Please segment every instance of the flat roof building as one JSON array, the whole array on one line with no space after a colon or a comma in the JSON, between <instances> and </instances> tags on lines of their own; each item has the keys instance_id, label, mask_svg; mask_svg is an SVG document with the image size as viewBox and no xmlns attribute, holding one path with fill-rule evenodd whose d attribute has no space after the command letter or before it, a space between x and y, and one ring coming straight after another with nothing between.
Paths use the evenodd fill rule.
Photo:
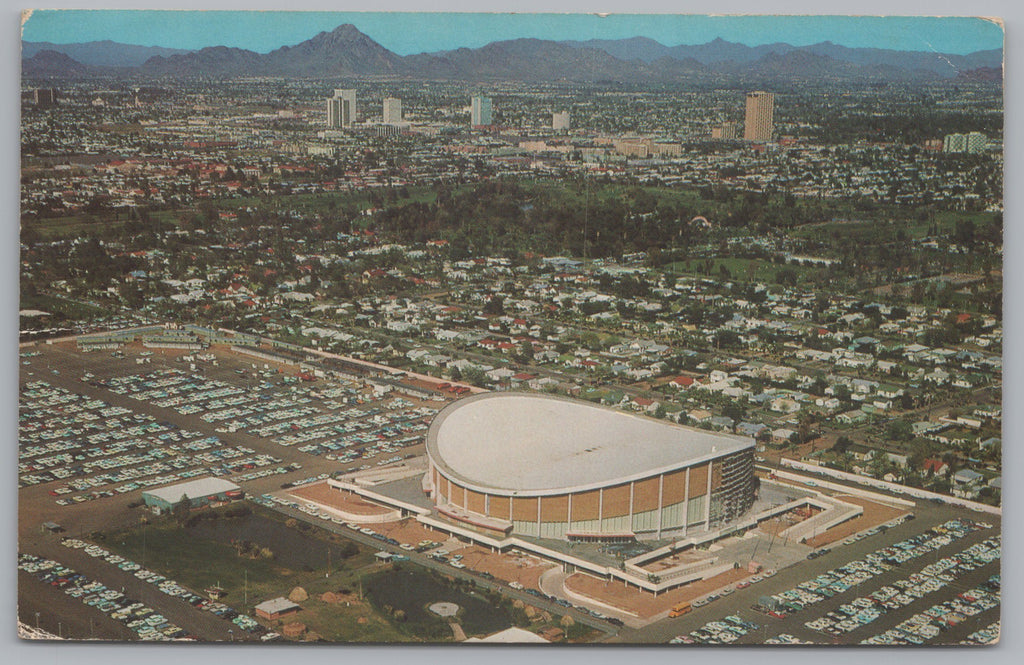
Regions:
<instances>
[{"instance_id":1,"label":"flat roof building","mask_svg":"<svg viewBox=\"0 0 1024 665\"><path fill-rule=\"evenodd\" d=\"M255 613L260 617L270 620L275 620L279 618L296 612L302 609L301 606L283 597L278 597L261 603L255 606Z\"/></svg>"},{"instance_id":2,"label":"flat roof building","mask_svg":"<svg viewBox=\"0 0 1024 665\"><path fill-rule=\"evenodd\" d=\"M390 124L394 124L401 123L403 118L402 105L402 99L387 97L383 99L383 114L382 112L383 123Z\"/></svg>"},{"instance_id":3,"label":"flat roof building","mask_svg":"<svg viewBox=\"0 0 1024 665\"><path fill-rule=\"evenodd\" d=\"M171 510L182 501L183 497L187 497L193 508L212 503L228 501L243 498L244 494L240 487L234 483L220 478L209 477L188 482L171 485L156 489L143 491L142 496L144 503L157 513L163 513Z\"/></svg>"},{"instance_id":4,"label":"flat roof building","mask_svg":"<svg viewBox=\"0 0 1024 665\"><path fill-rule=\"evenodd\" d=\"M568 111L554 112L552 118L552 129L556 131L565 131L570 129L570 115Z\"/></svg>"}]
</instances>

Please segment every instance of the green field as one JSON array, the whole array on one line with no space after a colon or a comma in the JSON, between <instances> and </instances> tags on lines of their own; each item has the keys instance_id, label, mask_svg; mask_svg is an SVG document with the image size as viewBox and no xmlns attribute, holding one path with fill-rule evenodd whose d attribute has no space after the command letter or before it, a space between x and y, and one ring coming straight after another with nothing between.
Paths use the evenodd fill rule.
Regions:
<instances>
[{"instance_id":1,"label":"green field","mask_svg":"<svg viewBox=\"0 0 1024 665\"><path fill-rule=\"evenodd\" d=\"M439 575L427 573L413 566L381 573L370 578L365 585L366 593L378 610L402 617L401 626L412 634L436 640L451 640L452 632L447 621L429 611L428 606L436 602L453 602L461 608L456 618L463 628L467 636L488 634L510 627L513 620L506 609L477 592L460 590Z\"/></svg>"},{"instance_id":2,"label":"green field","mask_svg":"<svg viewBox=\"0 0 1024 665\"><path fill-rule=\"evenodd\" d=\"M113 235L131 221L128 213L116 213L109 212L100 214L82 214L54 217L47 217L23 222L22 231L30 230L47 240L80 237L92 235L100 236ZM166 224L177 225L182 215L189 214L185 211L168 211L152 211L148 213L150 220Z\"/></svg>"},{"instance_id":3,"label":"green field","mask_svg":"<svg viewBox=\"0 0 1024 665\"><path fill-rule=\"evenodd\" d=\"M973 221L977 227L988 226L996 217L996 213L980 212L936 211L929 219L901 218L897 209L886 213L872 213L873 219L856 220L857 215L851 215L851 219L804 225L794 228L789 235L825 242L864 243L890 242L899 240L901 231L905 240L918 240L929 236L929 231L935 231L940 235L950 234L955 230L957 222L968 220Z\"/></svg>"},{"instance_id":4,"label":"green field","mask_svg":"<svg viewBox=\"0 0 1024 665\"><path fill-rule=\"evenodd\" d=\"M780 271L788 267L796 273L798 281L814 277L823 273L825 269L819 266L813 266L793 264L780 264L766 259L714 258L709 260L712 265L711 272L705 272L705 259L692 259L687 262L675 262L665 265L664 269L667 273L682 276L707 276L717 279L721 278L721 266L725 266L729 273L731 279L742 281L752 281L774 283Z\"/></svg>"},{"instance_id":5,"label":"green field","mask_svg":"<svg viewBox=\"0 0 1024 665\"><path fill-rule=\"evenodd\" d=\"M22 295L19 305L20 309L33 309L48 312L57 320L87 320L110 313L105 310L95 306L66 299L60 297L37 293L30 295Z\"/></svg>"},{"instance_id":6,"label":"green field","mask_svg":"<svg viewBox=\"0 0 1024 665\"><path fill-rule=\"evenodd\" d=\"M369 549L356 545L355 554L345 559L346 545L350 553L353 542L314 527L299 530L292 522L283 522L275 515L258 508L252 516L198 521L194 526L182 526L174 520L157 518L153 523L134 528L92 535L90 539L203 595L204 588L217 584L228 592L222 602L254 617L253 607L263 601L290 594L295 587L302 587L310 596L300 604L304 609L283 622L299 621L325 640L340 642L389 642L414 640L407 631L399 630L360 596L361 579L380 570ZM319 599L327 591L337 594L341 602L329 603ZM128 590L139 595L150 586L140 580L138 590ZM269 628L279 630L282 622L276 622Z\"/></svg>"}]
</instances>

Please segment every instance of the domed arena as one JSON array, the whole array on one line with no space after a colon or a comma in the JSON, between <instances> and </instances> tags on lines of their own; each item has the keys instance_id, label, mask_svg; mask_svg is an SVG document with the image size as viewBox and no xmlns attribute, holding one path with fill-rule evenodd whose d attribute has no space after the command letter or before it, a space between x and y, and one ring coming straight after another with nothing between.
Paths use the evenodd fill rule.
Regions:
<instances>
[{"instance_id":1,"label":"domed arena","mask_svg":"<svg viewBox=\"0 0 1024 665\"><path fill-rule=\"evenodd\" d=\"M544 538L576 540L599 540L664 537L731 521L751 509L755 493L753 459L755 444L751 438L701 430L572 399L532 393L502 392L473 395L452 403L436 415L427 434L428 471L424 484L440 514L492 531Z\"/></svg>"}]
</instances>

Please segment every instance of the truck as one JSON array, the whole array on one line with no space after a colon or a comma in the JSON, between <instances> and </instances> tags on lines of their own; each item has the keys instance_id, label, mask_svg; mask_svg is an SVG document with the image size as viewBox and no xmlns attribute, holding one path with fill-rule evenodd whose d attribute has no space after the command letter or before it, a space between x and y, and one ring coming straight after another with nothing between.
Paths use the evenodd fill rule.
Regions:
<instances>
[{"instance_id":1,"label":"truck","mask_svg":"<svg viewBox=\"0 0 1024 665\"><path fill-rule=\"evenodd\" d=\"M683 601L673 606L670 611L668 616L671 618L681 616L687 614L693 609L690 601Z\"/></svg>"}]
</instances>

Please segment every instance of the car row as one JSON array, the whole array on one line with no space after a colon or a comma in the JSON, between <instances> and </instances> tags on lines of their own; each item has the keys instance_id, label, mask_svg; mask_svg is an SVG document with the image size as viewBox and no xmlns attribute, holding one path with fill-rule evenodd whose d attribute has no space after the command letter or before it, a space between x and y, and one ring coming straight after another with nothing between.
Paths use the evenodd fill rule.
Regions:
<instances>
[{"instance_id":1,"label":"car row","mask_svg":"<svg viewBox=\"0 0 1024 665\"><path fill-rule=\"evenodd\" d=\"M865 555L862 559L855 560L822 573L791 588L770 596L769 604L759 603L760 610L780 616L796 612L823 600L845 592L911 560L923 556L966 536L972 532L992 528L991 524L975 521L965 518L956 518L898 542Z\"/></svg>"},{"instance_id":2,"label":"car row","mask_svg":"<svg viewBox=\"0 0 1024 665\"><path fill-rule=\"evenodd\" d=\"M143 640L158 641L177 639L186 637L185 631L142 603L129 598L121 591L109 588L97 581L92 581L83 575L55 561L26 553L20 553L18 566L20 570L33 574L41 581L62 589L66 595L73 597L123 623Z\"/></svg>"},{"instance_id":3,"label":"car row","mask_svg":"<svg viewBox=\"0 0 1024 665\"><path fill-rule=\"evenodd\" d=\"M774 645L808 645L815 644L815 642L806 640L802 640L788 633L783 633L764 640L763 644Z\"/></svg>"},{"instance_id":4,"label":"car row","mask_svg":"<svg viewBox=\"0 0 1024 665\"><path fill-rule=\"evenodd\" d=\"M927 643L938 637L944 632L983 612L997 608L1000 603L999 576L995 575L984 584L961 593L946 601L932 606L906 619L893 628L882 633L862 640L860 644L883 645L919 645ZM982 636L988 636L990 642L998 638L998 626L994 634L981 631Z\"/></svg>"},{"instance_id":5,"label":"car row","mask_svg":"<svg viewBox=\"0 0 1024 665\"><path fill-rule=\"evenodd\" d=\"M315 456L328 455L335 461L350 462L360 458L370 460L384 454L392 454L422 441L422 433L437 409L416 406L404 398L373 399L363 394L361 383L340 378L335 385L319 389L293 384L287 376L278 385L290 386L284 392L265 379L252 390L245 390L219 380L192 375L176 369L167 369L118 379L112 388L140 400L164 396L155 403L186 414L198 413L202 419L218 425L217 432L229 433L241 430L284 446L297 446L298 450ZM274 371L260 373L265 378L274 376Z\"/></svg>"},{"instance_id":6,"label":"car row","mask_svg":"<svg viewBox=\"0 0 1024 665\"><path fill-rule=\"evenodd\" d=\"M933 564L905 579L895 581L864 597L858 597L817 619L805 622L805 626L813 630L835 636L843 635L874 621L888 612L898 610L927 595L938 591L956 582L959 577L996 559L999 551L998 538L991 538L960 553L940 560L943 564L955 561L956 566ZM961 598L966 602L975 602L975 597ZM926 637L930 638L937 635L931 633L929 627ZM968 608L964 612L968 615L976 614Z\"/></svg>"},{"instance_id":7,"label":"car row","mask_svg":"<svg viewBox=\"0 0 1024 665\"><path fill-rule=\"evenodd\" d=\"M252 618L238 612L225 604L213 601L193 592L175 581L141 567L140 565L111 552L100 546L86 542L76 538L65 538L61 541L64 546L73 549L80 549L90 556L101 559L127 572L132 572L135 577L154 586L158 590L168 596L176 598L200 610L204 610L231 622L245 631L261 635L266 630Z\"/></svg>"},{"instance_id":8,"label":"car row","mask_svg":"<svg viewBox=\"0 0 1024 665\"><path fill-rule=\"evenodd\" d=\"M224 476L269 467L279 463L279 459L259 454L244 446L227 446L216 437L178 428L171 423L159 422L150 415L137 413L40 381L32 381L22 392L19 426L19 486L66 480L49 491L59 505L70 505L206 475Z\"/></svg>"},{"instance_id":9,"label":"car row","mask_svg":"<svg viewBox=\"0 0 1024 665\"><path fill-rule=\"evenodd\" d=\"M673 638L668 642L671 644L729 644L736 641L749 632L758 628L757 624L747 621L736 615L729 615L720 620L711 621L686 635L680 635Z\"/></svg>"},{"instance_id":10,"label":"car row","mask_svg":"<svg viewBox=\"0 0 1024 665\"><path fill-rule=\"evenodd\" d=\"M982 629L976 631L967 636L961 643L971 645L982 645L991 644L996 642L1000 639L1001 626L1000 622L996 621Z\"/></svg>"}]
</instances>

